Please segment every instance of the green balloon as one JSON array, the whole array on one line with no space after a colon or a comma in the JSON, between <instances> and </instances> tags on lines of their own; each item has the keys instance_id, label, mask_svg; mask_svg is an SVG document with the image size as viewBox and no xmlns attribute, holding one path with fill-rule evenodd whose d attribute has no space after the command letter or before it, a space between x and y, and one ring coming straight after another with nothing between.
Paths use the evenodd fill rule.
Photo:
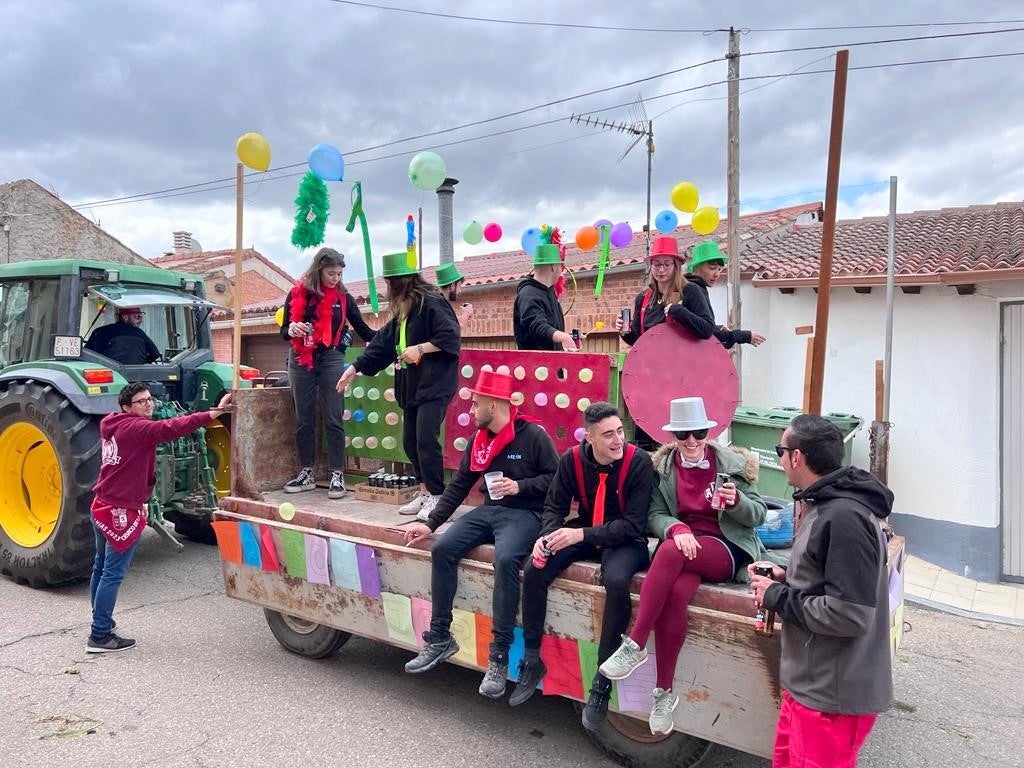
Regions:
<instances>
[{"instance_id":1,"label":"green balloon","mask_svg":"<svg viewBox=\"0 0 1024 768\"><path fill-rule=\"evenodd\" d=\"M483 237L483 227L478 221L474 220L464 228L464 239L468 244L473 245L479 244Z\"/></svg>"},{"instance_id":2,"label":"green balloon","mask_svg":"<svg viewBox=\"0 0 1024 768\"><path fill-rule=\"evenodd\" d=\"M434 190L442 184L447 175L446 163L437 153L429 152L421 152L414 156L409 166L408 173L410 180L415 187L422 190Z\"/></svg>"}]
</instances>

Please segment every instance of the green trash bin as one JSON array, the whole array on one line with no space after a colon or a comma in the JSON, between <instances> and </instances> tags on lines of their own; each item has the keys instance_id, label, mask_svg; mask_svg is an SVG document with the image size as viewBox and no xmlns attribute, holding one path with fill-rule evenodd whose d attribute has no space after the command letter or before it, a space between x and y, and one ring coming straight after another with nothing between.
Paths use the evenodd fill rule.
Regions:
<instances>
[{"instance_id":1,"label":"green trash bin","mask_svg":"<svg viewBox=\"0 0 1024 768\"><path fill-rule=\"evenodd\" d=\"M758 489L761 495L788 499L792 497L792 490L781 467L781 461L775 451L775 445L780 444L782 434L793 418L801 413L800 409L787 407L768 409L741 407L736 410L730 427L732 444L749 450L758 457L760 467ZM844 464L849 464L851 459L851 438L863 423L861 418L850 414L836 413L826 413L825 417L839 428L844 437Z\"/></svg>"}]
</instances>

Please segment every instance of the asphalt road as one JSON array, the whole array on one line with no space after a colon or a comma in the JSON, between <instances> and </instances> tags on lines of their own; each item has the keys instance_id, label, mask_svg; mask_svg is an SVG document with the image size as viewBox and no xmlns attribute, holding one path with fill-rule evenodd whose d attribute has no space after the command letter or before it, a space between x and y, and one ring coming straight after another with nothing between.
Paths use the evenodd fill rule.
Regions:
<instances>
[{"instance_id":1,"label":"asphalt road","mask_svg":"<svg viewBox=\"0 0 1024 768\"><path fill-rule=\"evenodd\" d=\"M159 766L188 767L335 766L435 768L526 766L600 768L613 765L586 739L569 701L538 696L517 710L477 695L478 674L450 665L424 676L405 675L400 668L411 654L355 637L331 660L313 661L288 654L274 640L259 609L224 597L215 549L193 544L178 556L148 531L118 601L119 631L140 641L136 650L92 657L84 652L89 620L87 584L40 592L0 580L0 763L12 766ZM913 625L896 660L896 707L881 718L862 755L863 766L1021 766L1024 762L1024 674L1020 660L1024 630L910 608L906 618ZM705 768L767 768L769 762L720 747L701 765Z\"/></svg>"}]
</instances>

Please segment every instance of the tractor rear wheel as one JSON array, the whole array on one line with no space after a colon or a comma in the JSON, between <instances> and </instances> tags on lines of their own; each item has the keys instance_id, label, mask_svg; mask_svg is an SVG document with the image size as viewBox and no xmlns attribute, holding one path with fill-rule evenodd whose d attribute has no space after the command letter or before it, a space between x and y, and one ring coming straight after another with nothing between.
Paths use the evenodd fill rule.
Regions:
<instances>
[{"instance_id":1,"label":"tractor rear wheel","mask_svg":"<svg viewBox=\"0 0 1024 768\"><path fill-rule=\"evenodd\" d=\"M101 456L98 418L81 413L57 390L48 384L33 382L11 382L0 393L0 572L23 584L38 588L73 581L89 575L94 552L94 533L90 516L92 489L98 474Z\"/></svg>"}]
</instances>

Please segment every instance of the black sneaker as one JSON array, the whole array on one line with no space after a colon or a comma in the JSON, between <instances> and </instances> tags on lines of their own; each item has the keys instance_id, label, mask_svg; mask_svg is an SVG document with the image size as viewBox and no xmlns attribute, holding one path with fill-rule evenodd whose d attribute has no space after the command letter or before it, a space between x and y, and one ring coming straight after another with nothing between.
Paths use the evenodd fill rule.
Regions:
<instances>
[{"instance_id":1,"label":"black sneaker","mask_svg":"<svg viewBox=\"0 0 1024 768\"><path fill-rule=\"evenodd\" d=\"M347 495L348 491L344 483L343 475L339 472L333 472L330 481L328 489L328 499L340 499Z\"/></svg>"},{"instance_id":2,"label":"black sneaker","mask_svg":"<svg viewBox=\"0 0 1024 768\"><path fill-rule=\"evenodd\" d=\"M289 493L296 493L311 490L315 488L315 481L312 468L303 468L296 477L286 483L283 490Z\"/></svg>"},{"instance_id":3,"label":"black sneaker","mask_svg":"<svg viewBox=\"0 0 1024 768\"><path fill-rule=\"evenodd\" d=\"M539 657L534 660L523 659L520 663L518 673L518 681L509 699L509 704L514 707L524 703L537 691L537 686L546 674L546 667Z\"/></svg>"},{"instance_id":4,"label":"black sneaker","mask_svg":"<svg viewBox=\"0 0 1024 768\"><path fill-rule=\"evenodd\" d=\"M599 673L593 681L588 700L582 711L582 726L590 731L597 731L606 719L609 702L611 696L612 682Z\"/></svg>"},{"instance_id":5,"label":"black sneaker","mask_svg":"<svg viewBox=\"0 0 1024 768\"><path fill-rule=\"evenodd\" d=\"M107 638L101 641L97 640L90 636L87 642L86 653L105 653L123 651L135 647L136 641L133 639L122 638L112 632Z\"/></svg>"},{"instance_id":6,"label":"black sneaker","mask_svg":"<svg viewBox=\"0 0 1024 768\"><path fill-rule=\"evenodd\" d=\"M452 656L459 652L460 648L453 636L449 635L446 640L438 642L427 642L417 656L406 664L404 668L407 673L417 674L429 671ZM428 636L425 632L424 639L426 640Z\"/></svg>"}]
</instances>

